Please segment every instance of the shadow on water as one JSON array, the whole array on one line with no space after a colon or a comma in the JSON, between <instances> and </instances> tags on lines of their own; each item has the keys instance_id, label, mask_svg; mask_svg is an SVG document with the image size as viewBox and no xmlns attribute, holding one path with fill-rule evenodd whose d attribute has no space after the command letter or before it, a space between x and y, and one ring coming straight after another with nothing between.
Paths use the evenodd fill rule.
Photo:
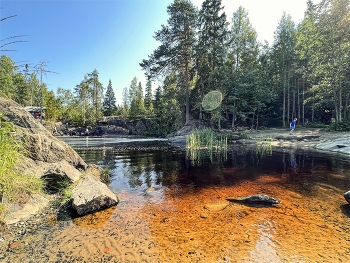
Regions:
<instances>
[{"instance_id":1,"label":"shadow on water","mask_svg":"<svg viewBox=\"0 0 350 263\"><path fill-rule=\"evenodd\" d=\"M350 204L344 205L343 193L350 189L350 166L349 161L338 156L297 150L280 152L272 152L268 146L264 151L233 149L222 155L205 153L193 154L171 149L159 151L132 151L125 153L119 153L109 148L76 150L86 162L110 168L111 176L110 189L117 194L121 201L117 206L86 216L74 218L48 230L36 233L26 244L25 252L8 254L9 262L18 262L23 261L44 262L49 259L53 262L253 262L350 262L350 251L348 241L350 237L350 226L348 222L350 214ZM226 198L232 196L246 196L264 193L283 202L277 205L253 204L228 202Z\"/></svg>"}]
</instances>

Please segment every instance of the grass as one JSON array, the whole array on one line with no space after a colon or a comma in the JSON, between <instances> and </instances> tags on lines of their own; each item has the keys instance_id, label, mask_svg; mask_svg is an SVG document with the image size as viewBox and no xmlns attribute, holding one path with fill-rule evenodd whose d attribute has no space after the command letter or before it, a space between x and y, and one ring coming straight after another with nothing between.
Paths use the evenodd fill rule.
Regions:
<instances>
[{"instance_id":1,"label":"grass","mask_svg":"<svg viewBox=\"0 0 350 263\"><path fill-rule=\"evenodd\" d=\"M33 193L43 193L43 181L35 176L24 176L14 170L13 168L17 161L19 160L20 154L26 153L25 147L25 143L15 138L15 131L12 123L3 121L3 114L0 113L0 202L0 221L3 221L6 211L6 202L21 203L26 202Z\"/></svg>"},{"instance_id":2,"label":"grass","mask_svg":"<svg viewBox=\"0 0 350 263\"><path fill-rule=\"evenodd\" d=\"M187 158L191 160L195 165L200 165L203 160L208 157L213 161L213 153L216 154L219 159L227 157L228 136L222 135L216 135L212 129L208 128L202 129L196 129L190 134L186 137L186 154Z\"/></svg>"},{"instance_id":3,"label":"grass","mask_svg":"<svg viewBox=\"0 0 350 263\"><path fill-rule=\"evenodd\" d=\"M272 153L272 138L270 137L263 137L263 136L257 139L257 144L256 153L261 155L263 156L267 155L271 155Z\"/></svg>"},{"instance_id":4,"label":"grass","mask_svg":"<svg viewBox=\"0 0 350 263\"><path fill-rule=\"evenodd\" d=\"M195 129L192 133L187 136L186 137L186 148L189 149L207 149L211 150L214 149L218 150L223 149L227 149L227 136L217 136L213 130L209 128L205 128L203 129Z\"/></svg>"}]
</instances>

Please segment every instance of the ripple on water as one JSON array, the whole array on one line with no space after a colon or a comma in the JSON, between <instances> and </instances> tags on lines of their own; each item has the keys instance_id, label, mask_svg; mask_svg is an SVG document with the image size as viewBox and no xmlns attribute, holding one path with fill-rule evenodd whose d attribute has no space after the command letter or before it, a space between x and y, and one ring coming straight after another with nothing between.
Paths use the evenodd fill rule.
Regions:
<instances>
[{"instance_id":1,"label":"ripple on water","mask_svg":"<svg viewBox=\"0 0 350 263\"><path fill-rule=\"evenodd\" d=\"M5 255L10 262L210 262L350 262L350 226L349 222L350 212L349 204L344 201L342 184L333 180L345 180L349 176L338 172L330 172L325 169L302 170L297 173L264 170L255 176L252 169L230 167L226 168L209 167L189 173L192 168L185 170L179 170L175 180L164 177L168 175L172 178L174 174L162 170L163 182L155 183L159 178L148 177L154 184L147 187L144 183L134 189L124 188L117 192L122 201L117 206L90 215L59 223L49 228L27 236L20 241L21 245ZM282 204L266 207L258 207L235 203L227 203L226 197L251 195L257 193L263 193L282 201ZM203 175L210 174L207 180L195 179L193 174ZM134 180L133 174L129 173L129 180Z\"/></svg>"}]
</instances>

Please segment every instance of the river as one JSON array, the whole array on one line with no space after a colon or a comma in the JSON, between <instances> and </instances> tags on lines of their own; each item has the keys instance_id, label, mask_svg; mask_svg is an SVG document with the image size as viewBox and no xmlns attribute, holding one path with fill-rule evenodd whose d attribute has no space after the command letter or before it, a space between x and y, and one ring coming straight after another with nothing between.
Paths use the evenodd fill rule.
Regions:
<instances>
[{"instance_id":1,"label":"river","mask_svg":"<svg viewBox=\"0 0 350 263\"><path fill-rule=\"evenodd\" d=\"M343 197L343 193L350 189L350 162L348 156L298 150L278 151L263 154L252 150L234 149L222 155L207 156L195 160L185 153L171 148L159 150L144 151L115 152L113 141L84 139L67 141L87 163L94 163L110 169L112 177L109 187L121 200L117 206L90 215L62 220L24 237L25 247L8 253L7 262L213 262L350 262L350 206ZM280 200L282 204L271 206L255 206L227 202L225 197L253 195L263 193Z\"/></svg>"}]
</instances>

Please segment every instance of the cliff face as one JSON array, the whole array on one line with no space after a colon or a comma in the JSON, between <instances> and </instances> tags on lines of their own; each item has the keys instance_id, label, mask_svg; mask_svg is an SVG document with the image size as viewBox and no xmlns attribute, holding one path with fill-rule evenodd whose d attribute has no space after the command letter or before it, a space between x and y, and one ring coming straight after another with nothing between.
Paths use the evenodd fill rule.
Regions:
<instances>
[{"instance_id":1,"label":"cliff face","mask_svg":"<svg viewBox=\"0 0 350 263\"><path fill-rule=\"evenodd\" d=\"M49 177L51 181L68 180L72 182L78 180L81 176L81 171L86 170L87 165L84 161L70 146L54 137L45 127L20 105L11 100L0 97L0 112L3 116L4 120L12 123L15 129L14 136L25 143L28 154L24 155L20 155L19 161L15 165L14 169L25 176L31 175L44 179ZM45 197L36 195L31 197L26 204L13 204L5 202L7 209L7 214L5 218L5 223L13 223L26 218L36 213L49 203Z\"/></svg>"},{"instance_id":2,"label":"cliff face","mask_svg":"<svg viewBox=\"0 0 350 263\"><path fill-rule=\"evenodd\" d=\"M5 121L12 122L17 131L16 136L25 142L30 153L29 160L23 160L27 163L25 167L26 169L30 169L47 164L59 162L65 160L77 169L85 169L87 166L83 160L70 146L54 137L39 121L33 118L31 114L18 104L11 100L0 97L0 111L4 116ZM23 172L26 170L21 169L21 165L18 165L18 169Z\"/></svg>"}]
</instances>

